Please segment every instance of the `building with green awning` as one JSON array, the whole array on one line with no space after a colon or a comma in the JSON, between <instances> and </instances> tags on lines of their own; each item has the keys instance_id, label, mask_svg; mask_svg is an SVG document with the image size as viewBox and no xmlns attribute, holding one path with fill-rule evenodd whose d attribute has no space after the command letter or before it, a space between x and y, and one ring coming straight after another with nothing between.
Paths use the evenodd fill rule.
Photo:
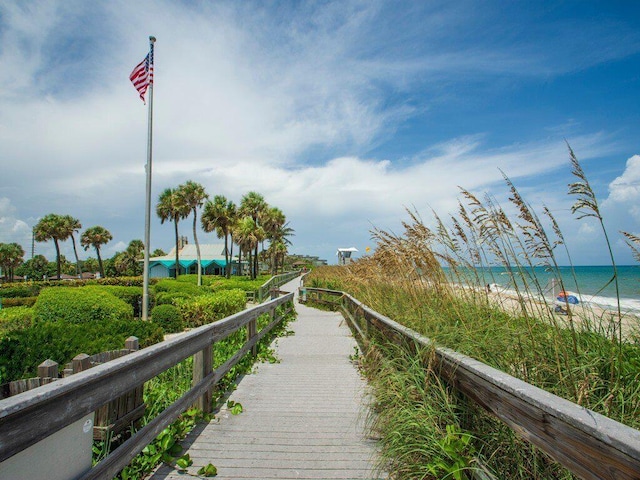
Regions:
<instances>
[{"instance_id":1,"label":"building with green awning","mask_svg":"<svg viewBox=\"0 0 640 480\"><path fill-rule=\"evenodd\" d=\"M227 262L225 258L225 248L224 244L204 244L200 246L202 274L207 275L224 275ZM149 258L149 276L152 278L168 278L175 277L175 246L167 255ZM195 244L184 244L179 250L178 254L179 260L179 274L197 274L197 253ZM232 275L236 275L238 268L238 264L237 259L231 262Z\"/></svg>"}]
</instances>

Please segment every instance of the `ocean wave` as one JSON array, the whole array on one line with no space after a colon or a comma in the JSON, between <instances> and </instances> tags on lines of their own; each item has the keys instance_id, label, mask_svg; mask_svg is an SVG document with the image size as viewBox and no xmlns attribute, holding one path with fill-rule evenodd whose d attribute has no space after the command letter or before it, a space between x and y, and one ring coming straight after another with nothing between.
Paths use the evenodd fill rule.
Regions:
<instances>
[{"instance_id":1,"label":"ocean wave","mask_svg":"<svg viewBox=\"0 0 640 480\"><path fill-rule=\"evenodd\" d=\"M596 305L607 310L617 310L617 302L616 298L600 296L585 297L585 303ZM620 306L622 311L629 312L640 312L640 299L620 298Z\"/></svg>"},{"instance_id":2,"label":"ocean wave","mask_svg":"<svg viewBox=\"0 0 640 480\"><path fill-rule=\"evenodd\" d=\"M617 310L617 301L616 297L580 295L577 292L567 291L566 294L574 296L579 299L579 304L586 306L591 305L599 307L605 310ZM636 313L640 313L640 299L626 298L620 298L620 307L623 312ZM510 296L517 297L519 294L517 290L505 287L495 283L490 285L491 291ZM551 303L562 304L563 302L556 297L547 297L546 300ZM538 298L537 295L520 294L526 298Z\"/></svg>"}]
</instances>

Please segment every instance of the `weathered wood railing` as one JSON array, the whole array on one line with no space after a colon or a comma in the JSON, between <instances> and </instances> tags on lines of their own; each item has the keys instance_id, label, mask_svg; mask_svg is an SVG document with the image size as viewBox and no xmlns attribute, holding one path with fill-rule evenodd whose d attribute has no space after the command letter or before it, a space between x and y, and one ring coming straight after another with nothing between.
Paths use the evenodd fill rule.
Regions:
<instances>
[{"instance_id":1,"label":"weathered wood railing","mask_svg":"<svg viewBox=\"0 0 640 480\"><path fill-rule=\"evenodd\" d=\"M190 356L194 356L194 378L193 387L174 403L123 443L107 457L84 475L82 479L111 479L165 428L196 402L206 411L211 407L211 390L221 378L249 352L255 347L260 340L292 310L293 293L289 293L211 324L194 329L179 336L77 374L0 401L0 462L10 457L89 414L138 385L160 374ZM212 348L215 343L247 326L247 340L237 352L216 370L212 369ZM264 313L272 314L272 321L258 332L256 326L258 317ZM278 315L275 310L282 305L286 305L285 311ZM65 458L57 458L62 463Z\"/></svg>"},{"instance_id":2,"label":"weathered wood railing","mask_svg":"<svg viewBox=\"0 0 640 480\"><path fill-rule=\"evenodd\" d=\"M260 286L257 292L257 299L258 303L262 302L268 297L269 293L272 289L276 289L293 279L300 275L300 271L293 271L273 276L266 282Z\"/></svg>"},{"instance_id":3,"label":"weathered wood railing","mask_svg":"<svg viewBox=\"0 0 640 480\"><path fill-rule=\"evenodd\" d=\"M640 432L604 416L554 395L471 358L446 348L435 347L431 340L404 326L376 312L344 292L302 287L299 298L327 304L332 304L341 309L357 335L366 342L375 334L381 334L397 343L404 344L411 348L423 347L434 348L440 374L450 385L506 424L521 437L538 447L579 477L590 480L612 479L610 480L640 480Z\"/></svg>"},{"instance_id":4,"label":"weathered wood railing","mask_svg":"<svg viewBox=\"0 0 640 480\"><path fill-rule=\"evenodd\" d=\"M118 435L142 417L145 411L145 407L143 399L144 391L144 384L140 384L123 395L112 400L95 411L93 426L93 439L102 441L112 435ZM62 372L62 377L67 377L140 350L138 338L133 336L126 339L123 349L107 351L92 355L82 353L75 356L71 362L67 363ZM14 381L0 386L0 399L7 398L42 386L52 382L60 380L58 363L48 358L38 366L38 377Z\"/></svg>"}]
</instances>

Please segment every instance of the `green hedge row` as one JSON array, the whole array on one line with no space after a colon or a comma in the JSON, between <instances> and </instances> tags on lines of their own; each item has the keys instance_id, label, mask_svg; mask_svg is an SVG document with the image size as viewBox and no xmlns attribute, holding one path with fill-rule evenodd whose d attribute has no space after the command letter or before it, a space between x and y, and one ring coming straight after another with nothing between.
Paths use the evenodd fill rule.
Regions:
<instances>
[{"instance_id":1,"label":"green hedge row","mask_svg":"<svg viewBox=\"0 0 640 480\"><path fill-rule=\"evenodd\" d=\"M117 319L86 323L70 323L62 321L47 321L33 324L25 328L4 333L0 338L0 384L16 379L37 376L37 365L50 358L62 366L80 353L93 354L105 351L123 348L125 339L132 335L139 338L141 349L163 340L163 331L159 326L151 322Z\"/></svg>"},{"instance_id":2,"label":"green hedge row","mask_svg":"<svg viewBox=\"0 0 640 480\"><path fill-rule=\"evenodd\" d=\"M178 333L184 331L184 322L183 322L178 308L173 305L167 304L158 305L151 310L151 320L156 324L162 328L165 333Z\"/></svg>"},{"instance_id":3,"label":"green hedge row","mask_svg":"<svg viewBox=\"0 0 640 480\"><path fill-rule=\"evenodd\" d=\"M64 287L80 287L94 285L110 286L133 287L143 287L143 277L107 277L107 278L84 280L55 280L32 282L10 283L0 284L0 297L5 298L26 297L37 296L42 289L55 286ZM154 278L148 280L150 285L154 285L158 280Z\"/></svg>"},{"instance_id":4,"label":"green hedge row","mask_svg":"<svg viewBox=\"0 0 640 480\"><path fill-rule=\"evenodd\" d=\"M243 290L237 289L202 295L188 299L175 299L175 305L179 311L185 327L196 327L207 324L226 317L243 310L246 306L246 295Z\"/></svg>"},{"instance_id":5,"label":"green hedge row","mask_svg":"<svg viewBox=\"0 0 640 480\"><path fill-rule=\"evenodd\" d=\"M33 308L34 312L34 321L38 322L55 321L62 321L72 323L84 323L108 320L133 320L133 307L109 292L100 289L82 288L49 287L42 290Z\"/></svg>"},{"instance_id":6,"label":"green hedge row","mask_svg":"<svg viewBox=\"0 0 640 480\"><path fill-rule=\"evenodd\" d=\"M21 306L0 310L0 336L8 332L19 330L29 327L33 321L33 309L25 306Z\"/></svg>"},{"instance_id":7,"label":"green hedge row","mask_svg":"<svg viewBox=\"0 0 640 480\"><path fill-rule=\"evenodd\" d=\"M37 300L37 296L30 297L18 297L0 298L0 304L2 308L6 308L22 306L33 306Z\"/></svg>"}]
</instances>

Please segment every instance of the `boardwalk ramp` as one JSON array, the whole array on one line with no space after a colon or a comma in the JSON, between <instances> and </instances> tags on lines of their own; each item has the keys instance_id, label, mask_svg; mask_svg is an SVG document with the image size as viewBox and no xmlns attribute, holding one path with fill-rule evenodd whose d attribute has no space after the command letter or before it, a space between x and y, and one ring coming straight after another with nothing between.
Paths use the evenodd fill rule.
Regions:
<instances>
[{"instance_id":1,"label":"boardwalk ramp","mask_svg":"<svg viewBox=\"0 0 640 480\"><path fill-rule=\"evenodd\" d=\"M290 325L294 335L277 339L274 346L279 363L257 365L254 373L244 377L229 399L242 405L243 412L235 416L225 406L208 425L195 430L187 440L187 451L194 463L188 472L195 473L201 467L210 463L218 468L217 480L244 479L365 479L380 478L375 471L375 442L366 437L363 424L366 411L364 397L366 384L349 358L355 351L356 343L340 314L313 309L297 303L298 319ZM182 479L186 476L164 465L153 476L153 480ZM300 282L296 279L281 288L286 291L296 291Z\"/></svg>"}]
</instances>

